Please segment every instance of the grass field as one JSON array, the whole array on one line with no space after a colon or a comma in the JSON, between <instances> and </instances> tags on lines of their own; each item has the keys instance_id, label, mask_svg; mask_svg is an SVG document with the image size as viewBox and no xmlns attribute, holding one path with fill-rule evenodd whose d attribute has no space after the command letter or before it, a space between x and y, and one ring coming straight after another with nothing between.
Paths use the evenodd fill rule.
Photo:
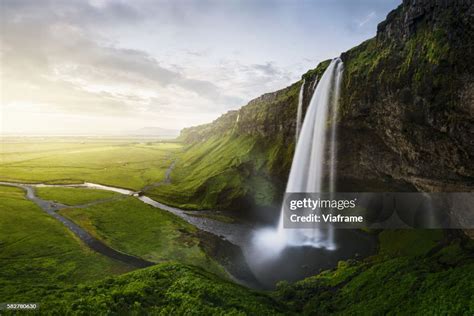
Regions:
<instances>
[{"instance_id":1,"label":"grass field","mask_svg":"<svg viewBox=\"0 0 474 316\"><path fill-rule=\"evenodd\" d=\"M84 140L71 138L59 139L55 138L35 139L26 138L22 139L3 140L0 144L0 181L66 183L81 183L86 181L138 190L147 185L162 180L173 159L175 153L181 151L181 145L177 143L153 142L142 142L131 139L115 140L101 139L88 139Z\"/></svg>"},{"instance_id":2,"label":"grass field","mask_svg":"<svg viewBox=\"0 0 474 316\"><path fill-rule=\"evenodd\" d=\"M98 238L102 240L113 248L145 259L154 262L160 262L168 260L174 260L185 263L200 266L209 271L225 276L223 268L207 255L201 247L201 241L197 234L198 229L176 216L148 205L132 197L127 197L121 200L103 203L80 209L64 209L59 212L69 218Z\"/></svg>"},{"instance_id":3,"label":"grass field","mask_svg":"<svg viewBox=\"0 0 474 316\"><path fill-rule=\"evenodd\" d=\"M90 250L61 224L45 213L33 203L25 199L23 190L17 188L0 186L0 301L18 301L39 302L46 293L62 289L84 281L101 279L105 277L130 271L130 267L102 256Z\"/></svg>"},{"instance_id":4,"label":"grass field","mask_svg":"<svg viewBox=\"0 0 474 316\"><path fill-rule=\"evenodd\" d=\"M88 203L99 200L109 199L122 196L121 194L109 191L93 189L81 188L72 188L50 187L37 187L35 190L37 196L45 200L49 200L55 202L73 206L74 205L79 205Z\"/></svg>"}]
</instances>

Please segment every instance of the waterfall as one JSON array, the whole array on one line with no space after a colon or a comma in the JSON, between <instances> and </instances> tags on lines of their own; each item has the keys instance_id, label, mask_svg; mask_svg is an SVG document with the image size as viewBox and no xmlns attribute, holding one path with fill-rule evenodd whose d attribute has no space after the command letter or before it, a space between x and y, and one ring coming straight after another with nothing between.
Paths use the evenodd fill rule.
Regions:
<instances>
[{"instance_id":1,"label":"waterfall","mask_svg":"<svg viewBox=\"0 0 474 316\"><path fill-rule=\"evenodd\" d=\"M330 192L335 192L336 190L335 184L336 176L336 169L337 161L336 152L337 130L337 111L339 102L340 94L340 86L342 78L343 68L343 63L341 62L337 64L336 71L334 82L335 86L334 87L333 97L331 107L332 115L331 136L330 159L330 166L329 189Z\"/></svg>"},{"instance_id":2,"label":"waterfall","mask_svg":"<svg viewBox=\"0 0 474 316\"><path fill-rule=\"evenodd\" d=\"M305 81L304 79L299 92L298 105L297 109L296 128L296 143L298 140L301 128L302 113L303 97L304 91Z\"/></svg>"},{"instance_id":3,"label":"waterfall","mask_svg":"<svg viewBox=\"0 0 474 316\"><path fill-rule=\"evenodd\" d=\"M336 151L335 140L336 134L337 104L339 97L340 85L342 77L343 62L337 57L330 64L318 83L310 102L299 136L286 189L286 193L301 192L319 192L335 190L335 179ZM283 210L282 212L277 233L288 245L299 246L305 245L330 249L335 249L334 235L332 229L321 230L317 228L307 229L284 229L283 224ZM323 187L323 166L325 158L326 146L327 124L330 111L333 123L329 134L330 140L329 161L330 167L327 187Z\"/></svg>"},{"instance_id":4,"label":"waterfall","mask_svg":"<svg viewBox=\"0 0 474 316\"><path fill-rule=\"evenodd\" d=\"M330 159L329 187L329 192L333 193L336 192L336 177L337 155L336 151L337 131L337 119L338 107L340 96L340 86L342 78L343 68L343 62L338 62L335 72L333 95L331 106L332 115L331 134ZM329 248L335 248L334 235L334 230L332 226L328 229L328 240L330 243ZM331 194L331 199L335 196Z\"/></svg>"},{"instance_id":5,"label":"waterfall","mask_svg":"<svg viewBox=\"0 0 474 316\"><path fill-rule=\"evenodd\" d=\"M325 191L335 192L336 163L337 161L335 140L337 135L336 125L337 115L337 104L339 96L343 70L343 62L337 57L330 64L322 76L314 91L299 134L287 185L286 192L291 193L301 192L316 193ZM321 229L316 226L312 228L288 229L283 227L284 215L282 206L278 227L270 229L268 228L257 231L253 240L256 251L260 256L270 258L276 256L287 246L308 246L332 250L336 248L333 228ZM323 169L325 158L329 161L328 177L324 178ZM330 146L327 158L326 138L328 134ZM329 133L327 127L329 121L333 121ZM304 88L300 89L300 102L302 102L301 92ZM322 182L328 179L327 183Z\"/></svg>"}]
</instances>

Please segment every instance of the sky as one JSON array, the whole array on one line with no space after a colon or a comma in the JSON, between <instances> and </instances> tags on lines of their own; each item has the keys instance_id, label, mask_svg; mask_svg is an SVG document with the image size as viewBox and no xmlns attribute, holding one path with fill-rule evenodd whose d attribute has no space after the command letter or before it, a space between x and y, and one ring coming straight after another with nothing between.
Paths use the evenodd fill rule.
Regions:
<instances>
[{"instance_id":1,"label":"sky","mask_svg":"<svg viewBox=\"0 0 474 316\"><path fill-rule=\"evenodd\" d=\"M90 134L105 135L148 127L176 129L210 122L229 110L237 109L261 94L283 88L300 79L302 74L315 67L321 61L339 56L343 52L374 36L378 25L402 0L205 0L135 1L115 0L0 0L0 68L1 134L55 135Z\"/></svg>"}]
</instances>

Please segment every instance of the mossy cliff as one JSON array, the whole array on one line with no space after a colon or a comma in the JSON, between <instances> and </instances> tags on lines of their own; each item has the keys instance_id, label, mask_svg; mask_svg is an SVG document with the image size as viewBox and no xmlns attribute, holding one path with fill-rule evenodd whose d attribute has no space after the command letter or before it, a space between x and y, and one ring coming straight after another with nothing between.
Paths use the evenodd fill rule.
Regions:
<instances>
[{"instance_id":1,"label":"mossy cliff","mask_svg":"<svg viewBox=\"0 0 474 316\"><path fill-rule=\"evenodd\" d=\"M407 0L388 15L386 20L378 25L377 36L340 55L345 65L338 119L338 190L390 190L467 191L474 189L473 141L474 111L474 17L473 1L421 1ZM170 185L157 188L153 194L171 204L194 208L206 208L235 210L270 209L277 209L282 197L294 150L297 106L299 90L304 79L304 111L308 106L311 96L329 61L325 61L303 75L301 80L282 90L262 95L237 111L230 111L210 124L184 129L179 137L189 146L178 160Z\"/></svg>"},{"instance_id":2,"label":"mossy cliff","mask_svg":"<svg viewBox=\"0 0 474 316\"><path fill-rule=\"evenodd\" d=\"M405 183L423 191L470 191L474 189L473 140L474 114L474 7L471 1L404 1L400 7L390 13L385 21L379 24L377 36L341 55L346 67L341 95L339 131L340 182L345 179L361 180L361 184L368 179Z\"/></svg>"}]
</instances>

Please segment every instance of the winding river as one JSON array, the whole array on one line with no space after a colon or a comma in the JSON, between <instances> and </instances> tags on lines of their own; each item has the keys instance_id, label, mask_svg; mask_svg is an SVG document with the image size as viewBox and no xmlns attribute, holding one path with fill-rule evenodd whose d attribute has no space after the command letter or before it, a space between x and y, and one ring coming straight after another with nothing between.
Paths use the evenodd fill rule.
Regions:
<instances>
[{"instance_id":1,"label":"winding river","mask_svg":"<svg viewBox=\"0 0 474 316\"><path fill-rule=\"evenodd\" d=\"M36 184L9 182L0 181L0 185L12 186L20 188L26 191L26 197L37 205L44 211L59 221L91 248L96 251L111 258L115 259L140 268L152 265L153 263L118 251L109 247L102 242L96 239L85 230L70 220L56 212L63 208L71 207L71 205L66 205L47 200L42 199L36 195L35 188L41 187L85 188L105 190L121 194L125 196L133 196L144 203L159 209L167 211L183 219L201 230L211 233L240 247L246 242L245 236L249 236L250 228L242 224L226 223L200 216L193 216L192 214L200 215L202 211L190 211L168 206L139 193L140 191L136 191L88 182L81 184ZM82 208L96 204L114 200L114 198L91 202L86 204L73 206L76 208Z\"/></svg>"},{"instance_id":2,"label":"winding river","mask_svg":"<svg viewBox=\"0 0 474 316\"><path fill-rule=\"evenodd\" d=\"M89 247L94 250L108 257L125 263L134 267L141 268L153 265L154 263L145 260L116 250L108 246L88 233L88 232L70 220L56 212L60 209L65 208L70 206L41 199L35 193L34 186L44 186L42 185L38 185L7 182L0 182L0 185L14 186L22 189L26 191L26 197L40 207L44 211L56 219L63 224Z\"/></svg>"}]
</instances>

